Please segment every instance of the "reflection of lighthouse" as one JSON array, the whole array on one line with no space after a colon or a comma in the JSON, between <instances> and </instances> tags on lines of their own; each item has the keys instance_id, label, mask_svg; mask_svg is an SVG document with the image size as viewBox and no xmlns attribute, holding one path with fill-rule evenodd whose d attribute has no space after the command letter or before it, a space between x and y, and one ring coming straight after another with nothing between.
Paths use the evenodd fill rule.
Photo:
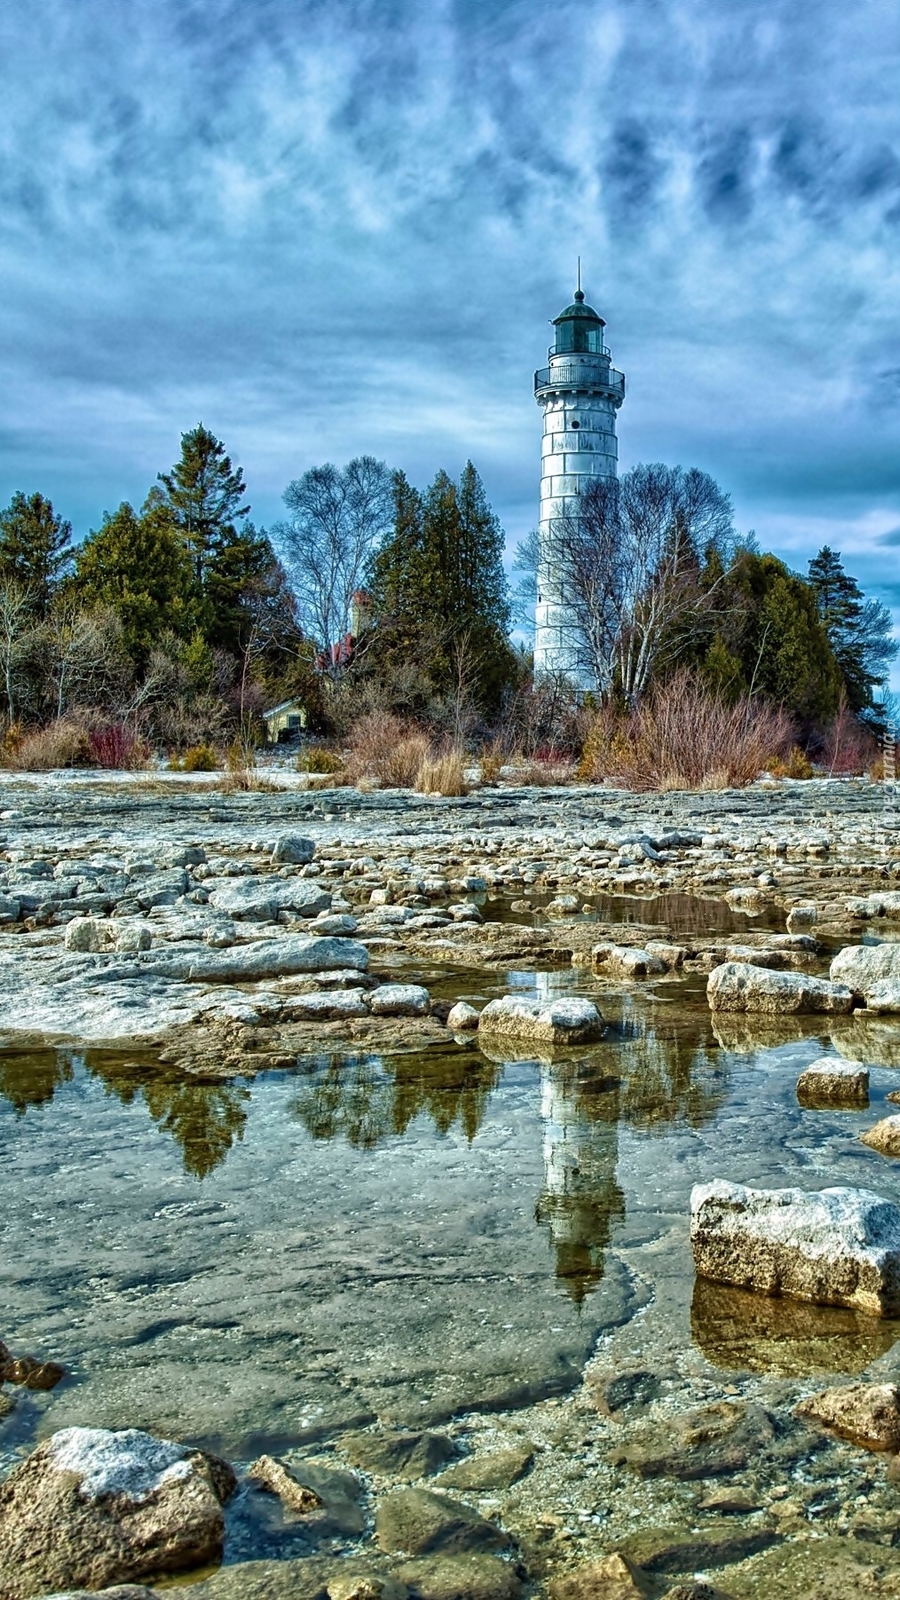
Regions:
<instances>
[{"instance_id":1,"label":"reflection of lighthouse","mask_svg":"<svg viewBox=\"0 0 900 1600\"><path fill-rule=\"evenodd\" d=\"M547 1226L556 1256L556 1275L577 1305L602 1281L605 1249L615 1222L625 1219L624 1196L616 1181L618 1102L618 1088L598 1084L596 1079L579 1079L579 1063L541 1065L541 1105L545 1182L535 1210L538 1223Z\"/></svg>"}]
</instances>

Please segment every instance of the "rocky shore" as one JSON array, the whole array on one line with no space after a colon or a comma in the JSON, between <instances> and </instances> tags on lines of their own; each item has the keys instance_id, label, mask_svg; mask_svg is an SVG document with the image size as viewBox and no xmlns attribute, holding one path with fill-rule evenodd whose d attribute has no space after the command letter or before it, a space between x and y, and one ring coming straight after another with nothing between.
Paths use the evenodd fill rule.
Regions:
<instances>
[{"instance_id":1,"label":"rocky shore","mask_svg":"<svg viewBox=\"0 0 900 1600\"><path fill-rule=\"evenodd\" d=\"M697 1174L693 1272L685 1267L690 1217L686 1195L676 1206L635 1149L642 1208L629 1223L611 1177L580 1223L578 1250L603 1256L615 1226L617 1247L586 1285L580 1344L550 1327L540 1350L527 1348L528 1289L514 1287L519 1343L489 1372L475 1329L496 1288L459 1282L461 1329L428 1332L429 1396L377 1354L378 1382L365 1370L366 1328L348 1334L352 1373L320 1329L303 1360L335 1369L334 1403L314 1426L308 1402L285 1401L285 1423L254 1454L212 1449L186 1394L171 1404L171 1432L147 1424L164 1411L111 1386L101 1415L80 1415L77 1389L48 1352L4 1352L0 1422L12 1441L0 1490L0 1600L107 1592L109 1600L142 1600L171 1574L189 1575L196 1600L474 1600L545 1595L549 1600L900 1596L900 1552L896 1551L900 1402L894 1346L900 1324L900 1214L892 1160L900 1151L900 1117L868 1111L900 1063L900 849L875 786L863 781L766 784L728 794L638 796L595 789L487 789L460 800L339 790L223 794L195 783L16 778L5 783L0 816L0 978L3 984L2 1055L51 1049L118 1052L118 1073L163 1070L176 1084L238 1087L329 1057L337 1093L346 1063L376 1055L482 1066L543 1062L546 1187L536 1211L562 1256L573 1249L570 1197L581 1182L553 1096L591 1094L591 1128L614 1127L645 1010L691 1040L702 1025L723 1057L794 1061L790 1137L808 1165L799 1188L779 1184L776 1153L747 1170L737 1133L718 1163ZM668 1079L686 1161L702 1117L677 1090L677 1056ZM246 1261L230 1295L243 1325L256 1265ZM259 1342L286 1353L293 1330L263 1322ZM34 1395L39 1443L20 1428L25 1392ZM646 1096L630 1125L639 1130L664 1113ZM185 1306L192 1287L179 1268L178 1285L156 1296ZM329 1238L304 1243L304 1261L326 1262ZM815 1117L846 1119L821 1147ZM253 1439L252 1407L244 1406L239 1437Z\"/></svg>"}]
</instances>

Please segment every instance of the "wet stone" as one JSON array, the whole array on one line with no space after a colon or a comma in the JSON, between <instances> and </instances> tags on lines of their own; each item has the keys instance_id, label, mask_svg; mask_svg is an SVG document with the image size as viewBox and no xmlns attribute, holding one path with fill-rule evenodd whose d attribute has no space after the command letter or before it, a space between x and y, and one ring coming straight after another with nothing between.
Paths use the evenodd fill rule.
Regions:
<instances>
[{"instance_id":1,"label":"wet stone","mask_svg":"<svg viewBox=\"0 0 900 1600\"><path fill-rule=\"evenodd\" d=\"M669 1477L686 1481L736 1473L743 1470L752 1458L772 1444L776 1434L772 1420L764 1408L754 1403L723 1401L714 1403L639 1429L626 1444L616 1449L611 1456L613 1464L625 1464L644 1478Z\"/></svg>"},{"instance_id":2,"label":"wet stone","mask_svg":"<svg viewBox=\"0 0 900 1600\"><path fill-rule=\"evenodd\" d=\"M691 1573L711 1567L730 1565L766 1548L776 1542L778 1535L773 1529L764 1527L747 1528L732 1520L718 1524L712 1523L697 1530L686 1527L659 1527L646 1529L628 1538L623 1545L624 1553L637 1565L652 1573Z\"/></svg>"},{"instance_id":3,"label":"wet stone","mask_svg":"<svg viewBox=\"0 0 900 1600\"><path fill-rule=\"evenodd\" d=\"M900 1387L890 1383L878 1384L860 1384L825 1390L803 1401L796 1409L797 1415L821 1426L843 1438L870 1450L900 1452Z\"/></svg>"},{"instance_id":4,"label":"wet stone","mask_svg":"<svg viewBox=\"0 0 900 1600\"><path fill-rule=\"evenodd\" d=\"M305 1515L321 1509L323 1502L315 1491L302 1483L294 1473L282 1462L264 1454L247 1469L247 1477L264 1489L277 1496L284 1506L296 1514Z\"/></svg>"},{"instance_id":5,"label":"wet stone","mask_svg":"<svg viewBox=\"0 0 900 1600\"><path fill-rule=\"evenodd\" d=\"M425 1490L409 1489L390 1494L379 1505L376 1516L375 1535L379 1548L388 1553L404 1552L413 1555L481 1553L506 1549L510 1542L506 1533L468 1506Z\"/></svg>"},{"instance_id":6,"label":"wet stone","mask_svg":"<svg viewBox=\"0 0 900 1600\"><path fill-rule=\"evenodd\" d=\"M886 1156L895 1158L900 1157L900 1114L895 1114L881 1120L865 1132L860 1135L860 1142Z\"/></svg>"},{"instance_id":7,"label":"wet stone","mask_svg":"<svg viewBox=\"0 0 900 1600\"><path fill-rule=\"evenodd\" d=\"M808 1107L845 1105L852 1108L867 1107L869 1102L869 1073L867 1068L851 1063L841 1062L833 1058L823 1058L812 1063L801 1073L797 1083L797 1098L801 1104Z\"/></svg>"},{"instance_id":8,"label":"wet stone","mask_svg":"<svg viewBox=\"0 0 900 1600\"><path fill-rule=\"evenodd\" d=\"M454 1442L446 1435L435 1432L401 1432L393 1434L361 1431L343 1435L340 1441L341 1451L354 1466L383 1477L411 1480L433 1475L457 1454Z\"/></svg>"},{"instance_id":9,"label":"wet stone","mask_svg":"<svg viewBox=\"0 0 900 1600\"><path fill-rule=\"evenodd\" d=\"M640 1369L607 1375L591 1374L588 1383L588 1392L591 1400L601 1414L615 1417L620 1413L626 1412L632 1415L644 1410L659 1396L661 1388L660 1379L650 1371Z\"/></svg>"},{"instance_id":10,"label":"wet stone","mask_svg":"<svg viewBox=\"0 0 900 1600\"><path fill-rule=\"evenodd\" d=\"M529 1469L533 1461L533 1452L530 1446L523 1445L472 1456L452 1466L442 1473L439 1486L476 1492L507 1489L520 1480Z\"/></svg>"},{"instance_id":11,"label":"wet stone","mask_svg":"<svg viewBox=\"0 0 900 1600\"><path fill-rule=\"evenodd\" d=\"M405 1563L398 1568L397 1576L408 1588L411 1600L518 1600L523 1592L523 1581L515 1566L496 1557L484 1555L446 1557Z\"/></svg>"},{"instance_id":12,"label":"wet stone","mask_svg":"<svg viewBox=\"0 0 900 1600\"><path fill-rule=\"evenodd\" d=\"M553 1578L548 1587L549 1600L644 1600L653 1593L655 1586L652 1579L620 1553L612 1553L596 1561L589 1562L569 1573Z\"/></svg>"}]
</instances>

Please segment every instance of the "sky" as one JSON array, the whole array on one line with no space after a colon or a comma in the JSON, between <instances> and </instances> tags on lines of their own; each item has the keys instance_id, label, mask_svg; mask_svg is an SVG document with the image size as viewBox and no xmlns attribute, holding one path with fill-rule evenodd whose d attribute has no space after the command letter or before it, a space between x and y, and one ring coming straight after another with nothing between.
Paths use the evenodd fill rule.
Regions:
<instances>
[{"instance_id":1,"label":"sky","mask_svg":"<svg viewBox=\"0 0 900 1600\"><path fill-rule=\"evenodd\" d=\"M708 470L733 497L737 526L800 570L824 542L900 618L900 11L890 0L554 0L77 0L9 0L0 13L0 505L16 490L48 494L82 536L125 498L137 503L178 454L180 434L202 419L243 467L257 525L278 519L284 486L314 464L371 452L422 484L473 459L513 547L537 522L541 423L531 372L545 361L550 319L570 300L579 253L587 298L607 320L607 340L629 386L619 418L620 464L657 459Z\"/></svg>"}]
</instances>

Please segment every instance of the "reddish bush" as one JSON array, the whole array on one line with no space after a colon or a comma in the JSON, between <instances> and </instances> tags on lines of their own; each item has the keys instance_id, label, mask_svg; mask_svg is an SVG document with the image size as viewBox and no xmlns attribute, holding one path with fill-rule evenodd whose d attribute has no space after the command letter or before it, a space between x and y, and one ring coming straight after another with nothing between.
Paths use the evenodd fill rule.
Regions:
<instances>
[{"instance_id":1,"label":"reddish bush","mask_svg":"<svg viewBox=\"0 0 900 1600\"><path fill-rule=\"evenodd\" d=\"M91 754L97 766L110 770L133 770L145 764L148 757L147 747L130 726L120 722L109 722L92 729L88 737Z\"/></svg>"}]
</instances>

